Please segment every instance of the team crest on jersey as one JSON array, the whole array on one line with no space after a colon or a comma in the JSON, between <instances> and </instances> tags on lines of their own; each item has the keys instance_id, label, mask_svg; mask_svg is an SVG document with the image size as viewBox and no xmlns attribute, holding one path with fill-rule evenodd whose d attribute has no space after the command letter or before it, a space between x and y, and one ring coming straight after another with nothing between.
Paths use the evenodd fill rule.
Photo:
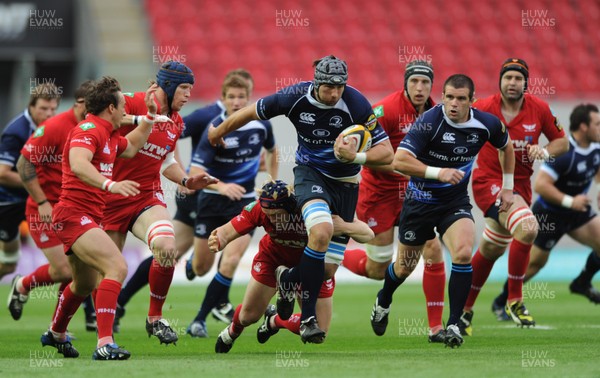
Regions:
<instances>
[{"instance_id":1,"label":"team crest on jersey","mask_svg":"<svg viewBox=\"0 0 600 378\"><path fill-rule=\"evenodd\" d=\"M95 128L95 125L92 123L90 121L79 126L83 131L87 131L87 130Z\"/></svg>"},{"instance_id":2,"label":"team crest on jersey","mask_svg":"<svg viewBox=\"0 0 600 378\"><path fill-rule=\"evenodd\" d=\"M44 135L45 127L45 125L42 125L36 129L33 135L34 138L40 137Z\"/></svg>"},{"instance_id":3,"label":"team crest on jersey","mask_svg":"<svg viewBox=\"0 0 600 378\"><path fill-rule=\"evenodd\" d=\"M170 140L174 140L176 136L176 134L175 133L171 133L171 132L167 130L166 132L168 137Z\"/></svg>"},{"instance_id":4,"label":"team crest on jersey","mask_svg":"<svg viewBox=\"0 0 600 378\"><path fill-rule=\"evenodd\" d=\"M479 135L476 133L470 133L472 134L468 135L466 139L467 143L472 143L474 144L479 142ZM505 129L503 129L503 134L505 131Z\"/></svg>"},{"instance_id":5,"label":"team crest on jersey","mask_svg":"<svg viewBox=\"0 0 600 378\"><path fill-rule=\"evenodd\" d=\"M92 219L91 221L87 216L82 216L80 222L80 223L83 227L84 225L92 223Z\"/></svg>"},{"instance_id":6,"label":"team crest on jersey","mask_svg":"<svg viewBox=\"0 0 600 378\"><path fill-rule=\"evenodd\" d=\"M375 114L371 114L367 120L364 125L369 131L373 131L375 128L377 124L377 116L376 118Z\"/></svg>"},{"instance_id":7,"label":"team crest on jersey","mask_svg":"<svg viewBox=\"0 0 600 378\"><path fill-rule=\"evenodd\" d=\"M578 173L581 173L587 170L587 163L585 160L580 162L577 165L577 169Z\"/></svg>"},{"instance_id":8,"label":"team crest on jersey","mask_svg":"<svg viewBox=\"0 0 600 378\"><path fill-rule=\"evenodd\" d=\"M524 124L522 125L526 133L527 132L534 132L536 128L536 123L528 125L529 124Z\"/></svg>"},{"instance_id":9,"label":"team crest on jersey","mask_svg":"<svg viewBox=\"0 0 600 378\"><path fill-rule=\"evenodd\" d=\"M490 189L492 195L496 195L501 189L497 184L493 184Z\"/></svg>"},{"instance_id":10,"label":"team crest on jersey","mask_svg":"<svg viewBox=\"0 0 600 378\"><path fill-rule=\"evenodd\" d=\"M103 152L103 153L111 155L109 154L111 153L110 148L108 142L107 142L104 147Z\"/></svg>"},{"instance_id":11,"label":"team crest on jersey","mask_svg":"<svg viewBox=\"0 0 600 378\"><path fill-rule=\"evenodd\" d=\"M384 106L382 105L380 105L374 108L373 107L373 111L376 117L379 118L383 117L384 115Z\"/></svg>"},{"instance_id":12,"label":"team crest on jersey","mask_svg":"<svg viewBox=\"0 0 600 378\"><path fill-rule=\"evenodd\" d=\"M255 145L260 144L260 139L259 134L255 133L249 137L248 143L252 145Z\"/></svg>"},{"instance_id":13,"label":"team crest on jersey","mask_svg":"<svg viewBox=\"0 0 600 378\"><path fill-rule=\"evenodd\" d=\"M339 128L343 126L342 124L343 120L341 116L336 115L332 117L329 122L329 126L336 127L334 128Z\"/></svg>"},{"instance_id":14,"label":"team crest on jersey","mask_svg":"<svg viewBox=\"0 0 600 378\"><path fill-rule=\"evenodd\" d=\"M254 265L253 270L258 273L260 273L261 272L262 264L261 262L258 262Z\"/></svg>"},{"instance_id":15,"label":"team crest on jersey","mask_svg":"<svg viewBox=\"0 0 600 378\"><path fill-rule=\"evenodd\" d=\"M378 223L375 218L371 217L370 217L367 222L367 225L370 227L375 227L379 224Z\"/></svg>"},{"instance_id":16,"label":"team crest on jersey","mask_svg":"<svg viewBox=\"0 0 600 378\"><path fill-rule=\"evenodd\" d=\"M46 242L50 239L49 238L45 232L42 232L40 236L40 241L42 242Z\"/></svg>"}]
</instances>

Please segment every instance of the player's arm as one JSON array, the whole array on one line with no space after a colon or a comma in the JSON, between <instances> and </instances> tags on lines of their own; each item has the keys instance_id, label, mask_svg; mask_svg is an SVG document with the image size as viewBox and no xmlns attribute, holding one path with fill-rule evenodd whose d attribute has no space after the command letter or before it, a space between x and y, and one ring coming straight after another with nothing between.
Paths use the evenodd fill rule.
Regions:
<instances>
[{"instance_id":1,"label":"player's arm","mask_svg":"<svg viewBox=\"0 0 600 378\"><path fill-rule=\"evenodd\" d=\"M543 160L547 161L552 158L557 157L567 152L569 148L569 142L567 136L565 136L553 140L548 144L544 147L537 145L527 145L527 150L530 160Z\"/></svg>"},{"instance_id":2,"label":"player's arm","mask_svg":"<svg viewBox=\"0 0 600 378\"><path fill-rule=\"evenodd\" d=\"M394 156L392 147L388 139L383 140L365 152L356 153L356 146L354 140L346 141L341 133L337 138L334 145L334 153L340 161L349 163L373 166L378 166L392 163Z\"/></svg>"},{"instance_id":3,"label":"player's arm","mask_svg":"<svg viewBox=\"0 0 600 378\"><path fill-rule=\"evenodd\" d=\"M265 155L266 169L267 173L271 176L272 179L276 179L278 177L279 159L279 154L277 146L275 146L271 149L266 151ZM262 160L262 153L261 158Z\"/></svg>"},{"instance_id":4,"label":"player's arm","mask_svg":"<svg viewBox=\"0 0 600 378\"><path fill-rule=\"evenodd\" d=\"M128 180L117 182L108 179L99 172L98 171L91 162L93 158L93 152L87 148L79 147L71 147L69 150L69 157L70 167L73 173L81 180L85 183L91 186L114 193L120 194L126 197L139 194L138 183Z\"/></svg>"},{"instance_id":5,"label":"player's arm","mask_svg":"<svg viewBox=\"0 0 600 378\"><path fill-rule=\"evenodd\" d=\"M600 170L599 170L596 175L595 178L595 183L597 195L597 205L599 209L600 207Z\"/></svg>"},{"instance_id":6,"label":"player's arm","mask_svg":"<svg viewBox=\"0 0 600 378\"><path fill-rule=\"evenodd\" d=\"M256 111L256 102L243 108L230 115L216 128L211 125L209 126L208 137L210 144L214 146L218 144L224 145L223 137L229 133L242 127L251 121L260 119Z\"/></svg>"},{"instance_id":7,"label":"player's arm","mask_svg":"<svg viewBox=\"0 0 600 378\"><path fill-rule=\"evenodd\" d=\"M418 160L410 151L403 149L398 149L395 155L392 165L396 172L404 175L437 180L454 185L458 184L464 178L464 172L453 168L444 168L429 166Z\"/></svg>"},{"instance_id":8,"label":"player's arm","mask_svg":"<svg viewBox=\"0 0 600 378\"><path fill-rule=\"evenodd\" d=\"M587 207L591 202L589 198L584 194L579 194L573 197L562 192L555 186L556 179L558 178L557 174L552 170L545 166L539 171L534 183L534 190L546 201L555 205L560 206L578 211L587 211Z\"/></svg>"},{"instance_id":9,"label":"player's arm","mask_svg":"<svg viewBox=\"0 0 600 378\"><path fill-rule=\"evenodd\" d=\"M17 172L12 171L12 166L0 163L0 185L16 188L22 188L23 184Z\"/></svg>"},{"instance_id":10,"label":"player's arm","mask_svg":"<svg viewBox=\"0 0 600 378\"><path fill-rule=\"evenodd\" d=\"M334 236L345 235L350 237L359 243L366 243L373 239L375 235L371 228L365 223L355 218L353 222L345 222L342 218L337 215L332 215L333 224L334 228Z\"/></svg>"},{"instance_id":11,"label":"player's arm","mask_svg":"<svg viewBox=\"0 0 600 378\"><path fill-rule=\"evenodd\" d=\"M242 235L237 232L230 221L226 224L213 230L208 240L208 245L211 252L216 253L222 250L232 241L238 238Z\"/></svg>"},{"instance_id":12,"label":"player's arm","mask_svg":"<svg viewBox=\"0 0 600 378\"><path fill-rule=\"evenodd\" d=\"M17 162L17 170L25 188L34 202L35 201L38 205L38 212L42 221L50 223L52 220L52 206L48 201L44 191L39 183L37 176L36 167L31 163L29 159L22 155Z\"/></svg>"},{"instance_id":13,"label":"player's arm","mask_svg":"<svg viewBox=\"0 0 600 378\"><path fill-rule=\"evenodd\" d=\"M155 101L155 92L158 88L158 84L154 84L146 91L145 98L145 102L148 110L148 114L142 117L140 124L135 129L128 133L125 137L128 141L127 146L119 156L123 158L132 158L140 150L147 141L148 137L149 137L156 119L156 115L157 107Z\"/></svg>"},{"instance_id":14,"label":"player's arm","mask_svg":"<svg viewBox=\"0 0 600 378\"><path fill-rule=\"evenodd\" d=\"M515 159L514 148L509 136L507 142L504 148L498 148L498 155L503 174L503 182L502 189L498 195L499 205L499 212L508 211L512 205L514 200L514 196L513 192L514 188L514 179Z\"/></svg>"},{"instance_id":15,"label":"player's arm","mask_svg":"<svg viewBox=\"0 0 600 378\"><path fill-rule=\"evenodd\" d=\"M208 185L218 182L218 180L202 170L196 170L196 174L189 176L187 174L175 158L175 152L170 152L166 157L161 168L161 174L171 181L191 190L199 190L204 188Z\"/></svg>"}]
</instances>

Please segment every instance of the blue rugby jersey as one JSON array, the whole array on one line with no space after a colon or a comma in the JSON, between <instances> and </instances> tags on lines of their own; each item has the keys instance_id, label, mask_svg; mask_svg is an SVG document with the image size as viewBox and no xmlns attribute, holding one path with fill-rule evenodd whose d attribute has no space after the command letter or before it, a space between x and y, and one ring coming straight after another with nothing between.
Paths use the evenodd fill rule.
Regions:
<instances>
[{"instance_id":1,"label":"blue rugby jersey","mask_svg":"<svg viewBox=\"0 0 600 378\"><path fill-rule=\"evenodd\" d=\"M309 166L326 176L335 179L353 179L359 174L361 166L357 164L342 163L335 158L333 148L336 139L343 129L356 124L363 124L370 130L372 137L372 145L376 145L389 137L378 123L370 104L363 95L351 86L346 86L341 98L333 107L318 102L313 96L313 86L311 82L303 82L284 88L272 95L259 99L256 105L257 116L264 120L280 115L286 116L296 128L298 144L295 159L296 164Z\"/></svg>"},{"instance_id":2,"label":"blue rugby jersey","mask_svg":"<svg viewBox=\"0 0 600 378\"><path fill-rule=\"evenodd\" d=\"M0 164L12 166L12 171L16 172L16 163L19 158L21 150L31 135L37 127L30 115L27 109L10 121L5 128L0 138ZM26 201L28 194L24 188L16 188L0 185L0 205L23 202Z\"/></svg>"},{"instance_id":3,"label":"blue rugby jersey","mask_svg":"<svg viewBox=\"0 0 600 378\"><path fill-rule=\"evenodd\" d=\"M574 139L570 135L569 140L569 151L550 162L545 162L540 169L550 175L555 181L556 188L567 195L574 196L587 193L600 167L600 143L592 143L586 148L580 147ZM555 205L539 197L538 202L548 209L555 212L564 212L575 211L563 207L559 205Z\"/></svg>"},{"instance_id":4,"label":"blue rugby jersey","mask_svg":"<svg viewBox=\"0 0 600 378\"><path fill-rule=\"evenodd\" d=\"M466 122L458 124L451 121L445 114L443 104L439 104L417 118L398 148L408 151L424 164L442 168L454 168L465 172L465 176L456 186L436 180L415 177L411 177L407 189L406 198L425 203L434 204L450 203L468 196L467 188L474 162L479 151L488 140L496 149L505 147L509 139L506 129L499 119L494 115L471 108L469 118Z\"/></svg>"},{"instance_id":5,"label":"blue rugby jersey","mask_svg":"<svg viewBox=\"0 0 600 378\"><path fill-rule=\"evenodd\" d=\"M192 152L195 151L197 146L201 139L204 132L216 117L225 113L225 107L220 100L214 103L194 111L183 118L185 126L181 134L180 138L186 138L191 137L192 143Z\"/></svg>"},{"instance_id":6,"label":"blue rugby jersey","mask_svg":"<svg viewBox=\"0 0 600 378\"><path fill-rule=\"evenodd\" d=\"M194 152L192 159L192 166L200 167L223 182L228 183L235 183L242 186L247 190L243 198L254 198L255 179L259 169L261 150L263 146L269 151L276 146L271 123L267 121L251 121L239 129L230 133L224 137L225 145L215 147L210 145L207 135L208 129L204 131L202 138ZM211 123L217 128L224 120L226 115L222 114L215 118ZM207 193L219 194L215 190L203 189Z\"/></svg>"}]
</instances>

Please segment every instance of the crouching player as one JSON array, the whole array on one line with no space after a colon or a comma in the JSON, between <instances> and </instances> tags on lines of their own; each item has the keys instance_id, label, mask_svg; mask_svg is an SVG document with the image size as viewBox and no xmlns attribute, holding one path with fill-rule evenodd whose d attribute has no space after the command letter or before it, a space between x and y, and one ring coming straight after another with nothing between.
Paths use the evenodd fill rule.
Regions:
<instances>
[{"instance_id":1,"label":"crouching player","mask_svg":"<svg viewBox=\"0 0 600 378\"><path fill-rule=\"evenodd\" d=\"M264 312L266 317L257 332L258 342L264 343L281 328L286 328L299 335L300 321L300 314L291 315L287 320L280 319L275 307L268 303L277 291L276 271L280 272L279 266L295 266L299 264L308 239L300 209L288 185L280 180L269 182L262 187L259 200L251 203L236 217L226 224L214 230L208 240L210 251L215 252L222 250L228 243L260 226L265 228L266 234L260 241L259 251L254 258L252 266L252 276L248 285L242 304L236 308L232 322L219 334L215 347L216 353L227 353L232 347L235 340L247 326L257 322ZM332 316L332 297L335 284L334 277L323 282L318 298L316 309L318 321L326 333ZM363 222L356 220L351 223L343 221L340 217L334 216L334 235L345 234L362 243L374 238L372 230ZM287 291L299 289L300 283L293 288L284 288Z\"/></svg>"}]
</instances>

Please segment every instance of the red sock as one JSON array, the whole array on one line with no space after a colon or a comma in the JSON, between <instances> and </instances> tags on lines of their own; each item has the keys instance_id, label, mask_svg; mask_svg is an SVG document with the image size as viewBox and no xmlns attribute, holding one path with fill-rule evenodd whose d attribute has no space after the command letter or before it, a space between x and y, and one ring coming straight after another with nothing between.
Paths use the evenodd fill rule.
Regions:
<instances>
[{"instance_id":1,"label":"red sock","mask_svg":"<svg viewBox=\"0 0 600 378\"><path fill-rule=\"evenodd\" d=\"M97 290L99 289L94 289L90 295L92 296L93 304L94 304L94 308L97 308L97 303L96 299L97 295Z\"/></svg>"},{"instance_id":2,"label":"red sock","mask_svg":"<svg viewBox=\"0 0 600 378\"><path fill-rule=\"evenodd\" d=\"M366 270L366 264L368 259L365 251L358 249L354 249L352 250L345 250L344 255L343 266L352 272L356 274L361 276L368 277Z\"/></svg>"},{"instance_id":3,"label":"red sock","mask_svg":"<svg viewBox=\"0 0 600 378\"><path fill-rule=\"evenodd\" d=\"M531 244L525 244L515 239L514 239L511 244L509 251L508 264L508 299L507 303L510 303L514 301L522 301L523 297L522 291L524 278L528 266L530 254Z\"/></svg>"},{"instance_id":4,"label":"red sock","mask_svg":"<svg viewBox=\"0 0 600 378\"><path fill-rule=\"evenodd\" d=\"M109 279L103 279L98 286L95 301L96 310L99 347L108 343L112 343L112 330L116 309L117 299L121 289L121 284L117 281Z\"/></svg>"},{"instance_id":5,"label":"red sock","mask_svg":"<svg viewBox=\"0 0 600 378\"><path fill-rule=\"evenodd\" d=\"M425 264L423 279L423 290L425 295L427 308L427 315L430 329L442 327L442 318L444 306L445 282L446 276L444 262L429 264Z\"/></svg>"},{"instance_id":6,"label":"red sock","mask_svg":"<svg viewBox=\"0 0 600 378\"><path fill-rule=\"evenodd\" d=\"M69 284L64 290L60 298L51 326L51 330L57 333L65 333L68 325L71 319L85 298L74 294L71 290L71 286Z\"/></svg>"},{"instance_id":7,"label":"red sock","mask_svg":"<svg viewBox=\"0 0 600 378\"><path fill-rule=\"evenodd\" d=\"M239 316L240 313L242 308L241 304L236 307L236 309L234 313L233 320L230 329L230 335L233 337L238 337L243 331L245 327L240 323ZM232 333L236 335L231 335Z\"/></svg>"},{"instance_id":8,"label":"red sock","mask_svg":"<svg viewBox=\"0 0 600 378\"><path fill-rule=\"evenodd\" d=\"M27 294L31 290L37 287L55 283L51 277L49 273L49 269L50 265L46 264L39 267L33 272L22 279L22 284L26 292L20 294Z\"/></svg>"},{"instance_id":9,"label":"red sock","mask_svg":"<svg viewBox=\"0 0 600 378\"><path fill-rule=\"evenodd\" d=\"M487 259L482 255L478 249L474 255L471 262L473 269L472 282L470 290L465 306L465 310L471 310L479 294L482 287L487 280L495 262Z\"/></svg>"},{"instance_id":10,"label":"red sock","mask_svg":"<svg viewBox=\"0 0 600 378\"><path fill-rule=\"evenodd\" d=\"M293 314L288 320L284 320L280 319L279 315L275 315L274 319L275 325L276 323L277 328L285 328L294 333L298 335L299 335L299 331L301 318L301 313L296 313L298 314Z\"/></svg>"},{"instance_id":11,"label":"red sock","mask_svg":"<svg viewBox=\"0 0 600 378\"><path fill-rule=\"evenodd\" d=\"M153 321L162 318L162 309L172 281L174 272L174 266L163 267L158 264L151 264L149 275L150 299L150 304L148 314L149 321Z\"/></svg>"},{"instance_id":12,"label":"red sock","mask_svg":"<svg viewBox=\"0 0 600 378\"><path fill-rule=\"evenodd\" d=\"M71 281L67 282L65 282L61 283L58 289L57 294L58 299L56 304L52 318L54 319L56 315L57 310L59 305L61 296L65 289L70 283Z\"/></svg>"}]
</instances>

